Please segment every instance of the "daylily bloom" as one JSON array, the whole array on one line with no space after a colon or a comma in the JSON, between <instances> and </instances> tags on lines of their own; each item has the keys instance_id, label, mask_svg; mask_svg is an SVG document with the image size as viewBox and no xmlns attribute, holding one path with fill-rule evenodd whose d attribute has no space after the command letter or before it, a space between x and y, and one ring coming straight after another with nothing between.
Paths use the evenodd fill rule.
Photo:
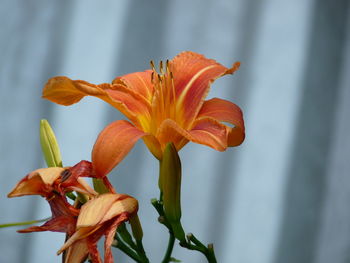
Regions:
<instances>
[{"instance_id":1,"label":"daylily bloom","mask_svg":"<svg viewBox=\"0 0 350 263\"><path fill-rule=\"evenodd\" d=\"M53 167L36 170L30 173L21 180L8 195L8 197L17 197L27 195L40 195L46 198L51 208L52 214L52 218L49 220L42 226L35 226L19 231L23 233L28 232L47 231L64 232L70 234L74 231L76 219L79 213L79 210L70 204L65 197L65 192L76 191L91 197L98 195L82 178L77 177L68 183L65 181L69 172L69 168Z\"/></svg>"},{"instance_id":2,"label":"daylily bloom","mask_svg":"<svg viewBox=\"0 0 350 263\"><path fill-rule=\"evenodd\" d=\"M58 253L66 250L65 263L75 263L84 262L89 255L94 263L102 262L97 249L97 241L104 235L106 236L105 247L105 263L111 263L113 260L110 248L117 228L121 223L126 221L136 214L138 208L138 204L137 200L127 195L111 193L99 195L80 177L94 177L91 163L87 161L81 161L75 166L66 168L56 167L44 168L36 170L30 173L21 180L8 195L8 197L15 197L27 195L39 195L45 197L49 204L52 212L52 216L47 222L40 226L33 226L17 232L23 233L49 231L66 233L69 238ZM80 209L70 204L67 200L65 194L71 191L76 191L89 197L89 199Z\"/></svg>"},{"instance_id":3,"label":"daylily bloom","mask_svg":"<svg viewBox=\"0 0 350 263\"><path fill-rule=\"evenodd\" d=\"M46 231L60 232L65 233L69 236L73 234L76 228L76 224L79 213L79 209L70 204L65 197L65 192L76 191L91 197L98 195L83 179L79 177L79 173L69 170L72 168L51 167L36 170L30 173L21 180L8 195L8 197L17 197L27 195L39 195L45 197L51 207L52 216L48 221L41 226L33 226L19 231L17 232L24 233ZM81 243L74 247L75 251L71 250L65 258L65 263L80 262L85 258L81 258Z\"/></svg>"},{"instance_id":4,"label":"daylily bloom","mask_svg":"<svg viewBox=\"0 0 350 263\"><path fill-rule=\"evenodd\" d=\"M8 197L15 197L27 195L40 195L48 199L52 198L52 194L65 194L66 192L75 191L91 196L98 195L86 182L83 178L80 178L81 175L74 173L74 176L71 172L71 168L53 167L48 168L44 168L38 169L30 173L21 180L17 184L14 188L8 195ZM70 179L68 182L69 176L75 179Z\"/></svg>"},{"instance_id":5,"label":"daylily bloom","mask_svg":"<svg viewBox=\"0 0 350 263\"><path fill-rule=\"evenodd\" d=\"M96 198L89 201L82 206L78 218L75 232L66 242L58 252L58 254L73 246L70 253L77 253L75 257L83 259L89 255L93 262L102 262L97 247L97 241L102 237L100 236L105 235L105 240L104 263L112 263L113 259L111 251L111 246L118 226L122 223L130 219L138 210L138 204L137 200L127 195L109 193L100 195ZM73 250L77 250L77 246L80 247L79 252Z\"/></svg>"},{"instance_id":6,"label":"daylily bloom","mask_svg":"<svg viewBox=\"0 0 350 263\"><path fill-rule=\"evenodd\" d=\"M110 124L100 134L93 149L92 158L93 165L99 166L96 170L97 177L103 177L120 162L131 149L138 139L142 138L154 156L161 160L163 151L168 142L172 142L178 151L189 141L205 145L219 151L224 151L227 147L238 146L243 142L245 136L243 116L239 107L233 103L222 99L216 98L205 100L210 88L210 84L216 79L224 75L234 73L239 67L239 62L235 63L231 68L227 68L213 60L206 58L202 55L192 52L183 52L164 64L161 61L158 73L151 61L151 70L129 74L115 78L111 84L105 84L96 85L80 80L72 80L66 77L55 77L50 79L43 90L43 97L58 104L69 105L76 103L88 95L97 97L105 101L123 113L131 122L120 120ZM232 128L222 122L233 124Z\"/></svg>"}]
</instances>

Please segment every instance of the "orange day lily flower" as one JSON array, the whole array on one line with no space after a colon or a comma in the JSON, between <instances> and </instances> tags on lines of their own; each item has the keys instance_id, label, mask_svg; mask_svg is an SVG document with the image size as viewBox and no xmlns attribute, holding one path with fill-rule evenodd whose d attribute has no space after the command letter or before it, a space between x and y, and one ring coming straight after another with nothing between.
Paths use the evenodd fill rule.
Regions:
<instances>
[{"instance_id":1,"label":"orange day lily flower","mask_svg":"<svg viewBox=\"0 0 350 263\"><path fill-rule=\"evenodd\" d=\"M96 85L80 80L73 80L62 76L51 78L46 85L43 91L43 97L53 102L64 105L70 105L78 102L85 96L95 96L105 101L123 113L131 122L124 120L115 121L106 127L99 136L95 144L92 154L92 162L95 167L97 177L103 177L117 165L131 149L138 139L142 137L145 143L156 158L161 159L163 151L167 143L172 142L178 151L189 141L205 145L222 152L228 147L238 146L243 142L245 135L244 123L242 113L239 107L230 101L217 98L205 100L212 82L223 75L234 73L240 67L237 61L231 68L227 68L213 60L206 58L202 55L192 52L183 52L164 64L160 62L160 69L158 73L151 61L152 69L141 72L132 73L114 79L112 84L105 84ZM230 123L232 127L223 123Z\"/></svg>"}]
</instances>

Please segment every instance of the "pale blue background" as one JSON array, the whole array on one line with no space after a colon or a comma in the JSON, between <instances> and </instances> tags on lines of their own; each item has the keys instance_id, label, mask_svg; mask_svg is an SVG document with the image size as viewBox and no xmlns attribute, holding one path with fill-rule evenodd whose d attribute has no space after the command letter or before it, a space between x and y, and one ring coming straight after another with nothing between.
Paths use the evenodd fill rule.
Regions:
<instances>
[{"instance_id":1,"label":"pale blue background","mask_svg":"<svg viewBox=\"0 0 350 263\"><path fill-rule=\"evenodd\" d=\"M242 107L245 115L247 135L244 145L220 153L201 145L189 144L180 152L183 163L183 224L187 232L194 232L203 242L214 242L218 261L222 263L350 263L350 121L350 61L349 0L171 0L74 0L1 0L0 8L0 223L46 217L50 214L46 201L35 197L7 199L6 195L18 180L34 169L44 166L40 151L38 132L39 119L48 118L58 136L65 165L72 165L83 159L90 159L91 148L98 133L108 123L123 117L116 110L94 98L87 98L77 105L70 107L58 106L41 99L41 90L47 79L56 75L66 75L74 79L82 79L95 83L109 82L116 76L135 71L147 69L150 61L171 58L183 50L193 50L215 59L227 66L238 60L243 64L237 75L225 77L215 82L209 96L232 100ZM140 141L123 163L110 176L118 191L134 195L140 202L140 212L145 234L145 246L153 262L159 262L167 243L166 230L156 222L156 215L149 203L150 199L157 196L157 162ZM17 234L14 228L0 230L0 263L61 262L55 253L63 242L64 234L54 233ZM174 256L188 263L205 262L201 255L176 247ZM132 262L117 253L115 262Z\"/></svg>"}]
</instances>

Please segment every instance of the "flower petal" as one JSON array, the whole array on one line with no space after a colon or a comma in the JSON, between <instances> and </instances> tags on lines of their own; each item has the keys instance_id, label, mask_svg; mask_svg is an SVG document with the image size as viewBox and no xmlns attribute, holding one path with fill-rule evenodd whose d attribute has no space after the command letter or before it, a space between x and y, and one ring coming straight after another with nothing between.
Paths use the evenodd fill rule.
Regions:
<instances>
[{"instance_id":1,"label":"flower petal","mask_svg":"<svg viewBox=\"0 0 350 263\"><path fill-rule=\"evenodd\" d=\"M123 213L134 214L138 209L138 204L137 200L127 195L121 194L116 194L106 193L108 194L103 194L94 199L91 200L82 206L78 219L77 224L77 228L81 229L79 228L94 226L98 224L101 224Z\"/></svg>"},{"instance_id":2,"label":"flower petal","mask_svg":"<svg viewBox=\"0 0 350 263\"><path fill-rule=\"evenodd\" d=\"M61 232L65 233L68 232L72 232L72 231L75 227L76 220L72 217L68 216L59 216L51 219L41 226L33 226L25 229L19 230L16 232L22 233L39 232L44 231Z\"/></svg>"},{"instance_id":3,"label":"flower petal","mask_svg":"<svg viewBox=\"0 0 350 263\"><path fill-rule=\"evenodd\" d=\"M106 214L105 212L103 219L99 222L101 223L105 222L111 219L124 213L130 214L134 214L138 209L138 201L132 197L127 195L122 195L116 200L107 212Z\"/></svg>"},{"instance_id":4,"label":"flower petal","mask_svg":"<svg viewBox=\"0 0 350 263\"><path fill-rule=\"evenodd\" d=\"M108 228L106 231L105 238L104 249L105 247L104 258L104 262L107 263L113 263L113 257L111 249L111 245L112 245L117 228L121 223L129 219L128 214L129 213L121 213Z\"/></svg>"},{"instance_id":5,"label":"flower petal","mask_svg":"<svg viewBox=\"0 0 350 263\"><path fill-rule=\"evenodd\" d=\"M170 119L164 120L158 131L157 136L163 148L169 142L173 142L178 152L189 140L196 143L206 145L216 150L220 151L224 151L227 146L227 134L225 126L217 122L211 118L205 118L207 119L202 119L196 122L192 130L191 131L187 131L181 128L177 123Z\"/></svg>"},{"instance_id":6,"label":"flower petal","mask_svg":"<svg viewBox=\"0 0 350 263\"><path fill-rule=\"evenodd\" d=\"M61 254L62 252L75 243L80 240L82 240L92 233L98 230L98 227L85 227L77 230L62 246L57 252L57 255Z\"/></svg>"},{"instance_id":7,"label":"flower petal","mask_svg":"<svg viewBox=\"0 0 350 263\"><path fill-rule=\"evenodd\" d=\"M16 197L26 195L38 195L45 196L52 191L52 187L51 187L54 182L61 174L64 170L64 168L58 167L52 167L46 168L38 169L30 173L21 180L8 195L8 197Z\"/></svg>"},{"instance_id":8,"label":"flower petal","mask_svg":"<svg viewBox=\"0 0 350 263\"><path fill-rule=\"evenodd\" d=\"M88 256L89 252L87 242L85 239L75 242L72 246L69 247L65 256L65 263L81 263L85 262L85 261Z\"/></svg>"},{"instance_id":9,"label":"flower petal","mask_svg":"<svg viewBox=\"0 0 350 263\"><path fill-rule=\"evenodd\" d=\"M228 146L232 147L233 146L237 146L241 144L244 140L245 136L245 130L243 116L241 109L236 105L232 102L217 98L214 98L209 100L205 101L197 117L197 119L205 118L210 117L222 122L227 122L234 125L233 128L227 126L228 134Z\"/></svg>"},{"instance_id":10,"label":"flower petal","mask_svg":"<svg viewBox=\"0 0 350 263\"><path fill-rule=\"evenodd\" d=\"M92 227L97 225L104 220L103 219L107 213L118 199L123 195L119 194L115 194L107 193L108 194L103 194L94 199L90 200L82 206L80 212L77 223L77 228L79 229L81 228Z\"/></svg>"},{"instance_id":11,"label":"flower petal","mask_svg":"<svg viewBox=\"0 0 350 263\"><path fill-rule=\"evenodd\" d=\"M178 55L172 60L170 62L170 70L173 74L174 78L174 83L176 90L177 102L177 112L181 112L182 116L183 116L184 128L190 128L190 126L193 122L195 117L198 113L209 90L211 83L216 79L226 74L231 74L239 68L239 62L235 63L232 68L227 68L213 60L205 58L204 56L193 52L183 52Z\"/></svg>"},{"instance_id":12,"label":"flower petal","mask_svg":"<svg viewBox=\"0 0 350 263\"><path fill-rule=\"evenodd\" d=\"M82 178L80 177L93 177L93 172L92 163L88 161L83 160L78 163L72 167L68 168L62 175L61 181L59 185L61 189L65 192L72 191L74 191L91 196L96 196L97 192L92 189L88 183Z\"/></svg>"},{"instance_id":13,"label":"flower petal","mask_svg":"<svg viewBox=\"0 0 350 263\"><path fill-rule=\"evenodd\" d=\"M97 139L93 148L92 155L92 162L95 173L97 178L105 177L118 163L124 159L124 158L132 148L139 138L143 137L146 134L138 129L133 125L129 122L124 120L120 120L112 123L107 126L99 135Z\"/></svg>"},{"instance_id":14,"label":"flower petal","mask_svg":"<svg viewBox=\"0 0 350 263\"><path fill-rule=\"evenodd\" d=\"M153 85L151 81L151 77L152 71L148 70L144 72L137 72L129 74L119 77L115 78L112 82L112 84L121 84L135 91L140 94L149 101L151 101L152 96L153 92Z\"/></svg>"},{"instance_id":15,"label":"flower petal","mask_svg":"<svg viewBox=\"0 0 350 263\"><path fill-rule=\"evenodd\" d=\"M60 76L49 79L43 90L43 97L53 102L67 106L79 102L84 96L95 96L105 101L123 113L128 118L136 124L139 125L139 117L148 118L150 105L148 101L136 92L122 85L113 85L105 83L104 84L96 85L80 80L72 80L66 77Z\"/></svg>"}]
</instances>

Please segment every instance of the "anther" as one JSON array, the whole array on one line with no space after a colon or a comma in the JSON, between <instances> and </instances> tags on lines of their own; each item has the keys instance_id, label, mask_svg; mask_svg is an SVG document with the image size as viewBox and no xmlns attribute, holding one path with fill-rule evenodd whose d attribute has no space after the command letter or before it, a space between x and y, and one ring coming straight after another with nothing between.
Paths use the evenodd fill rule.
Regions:
<instances>
[{"instance_id":1,"label":"anther","mask_svg":"<svg viewBox=\"0 0 350 263\"><path fill-rule=\"evenodd\" d=\"M72 174L71 174L70 170L66 169L68 170L64 170L61 174L61 182L63 182L67 180Z\"/></svg>"},{"instance_id":2,"label":"anther","mask_svg":"<svg viewBox=\"0 0 350 263\"><path fill-rule=\"evenodd\" d=\"M155 66L153 60L151 60L150 63L150 65L153 71L155 71Z\"/></svg>"},{"instance_id":3,"label":"anther","mask_svg":"<svg viewBox=\"0 0 350 263\"><path fill-rule=\"evenodd\" d=\"M163 75L163 62L161 59L159 67L161 75L162 73Z\"/></svg>"}]
</instances>

